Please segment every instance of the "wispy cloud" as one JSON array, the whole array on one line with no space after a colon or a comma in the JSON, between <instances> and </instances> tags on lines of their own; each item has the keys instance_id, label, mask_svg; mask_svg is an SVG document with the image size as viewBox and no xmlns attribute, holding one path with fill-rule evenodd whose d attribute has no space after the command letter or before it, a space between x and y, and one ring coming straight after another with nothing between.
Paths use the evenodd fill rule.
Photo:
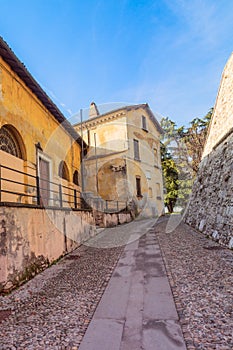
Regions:
<instances>
[{"instance_id":1,"label":"wispy cloud","mask_svg":"<svg viewBox=\"0 0 233 350\"><path fill-rule=\"evenodd\" d=\"M212 0L194 0L190 1L186 0L173 0L175 1L165 0L167 6L177 17L179 21L182 20L185 24L183 34L178 37L176 44L183 40L194 40L193 44L196 46L201 46L207 49L213 49L224 40L224 36L229 34L229 28L232 28L232 20L233 2L225 0L220 1Z\"/></svg>"},{"instance_id":2,"label":"wispy cloud","mask_svg":"<svg viewBox=\"0 0 233 350\"><path fill-rule=\"evenodd\" d=\"M217 13L217 9L215 3L210 1L196 0L191 1L181 0L176 0L174 1L166 1L167 5L178 17L184 21L188 30L185 34L190 39L190 35L194 38L200 40L203 44L208 45L214 45L217 41L217 34L218 32L215 25Z\"/></svg>"},{"instance_id":3,"label":"wispy cloud","mask_svg":"<svg viewBox=\"0 0 233 350\"><path fill-rule=\"evenodd\" d=\"M40 82L37 79L37 81L42 88L49 96L58 107L58 108L62 109L65 114L68 113L69 116L72 116L73 114L72 110L67 107L65 103L61 102L57 96L51 90L46 87Z\"/></svg>"}]
</instances>

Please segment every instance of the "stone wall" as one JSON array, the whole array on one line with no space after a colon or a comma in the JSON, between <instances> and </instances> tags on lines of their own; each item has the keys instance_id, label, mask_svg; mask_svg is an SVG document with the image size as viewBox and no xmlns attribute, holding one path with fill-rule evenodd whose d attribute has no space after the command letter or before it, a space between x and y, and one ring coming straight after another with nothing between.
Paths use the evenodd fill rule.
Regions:
<instances>
[{"instance_id":1,"label":"stone wall","mask_svg":"<svg viewBox=\"0 0 233 350\"><path fill-rule=\"evenodd\" d=\"M233 125L233 78L233 53L229 59L224 69L221 80L217 97L212 118L211 121L203 154L202 159L206 156L220 143L221 143L225 136L232 131Z\"/></svg>"},{"instance_id":2,"label":"stone wall","mask_svg":"<svg viewBox=\"0 0 233 350\"><path fill-rule=\"evenodd\" d=\"M229 59L224 69L211 121L208 132L207 138L202 157L202 161L200 165L197 177L193 187L191 199L184 217L185 221L192 226L222 244L233 249L233 53Z\"/></svg>"},{"instance_id":3,"label":"stone wall","mask_svg":"<svg viewBox=\"0 0 233 350\"><path fill-rule=\"evenodd\" d=\"M227 138L202 160L196 181L195 181L189 205L184 218L187 223L220 243L233 249L233 132Z\"/></svg>"},{"instance_id":4,"label":"stone wall","mask_svg":"<svg viewBox=\"0 0 233 350\"><path fill-rule=\"evenodd\" d=\"M94 219L92 213L88 211L57 210L20 207L0 207L0 291L8 291L34 276L37 273L41 271L62 256L78 247L80 244L96 234Z\"/></svg>"},{"instance_id":5,"label":"stone wall","mask_svg":"<svg viewBox=\"0 0 233 350\"><path fill-rule=\"evenodd\" d=\"M106 213L98 211L95 210L94 213L95 222L97 226L103 228L114 227L122 224L131 222L133 219L130 213L118 212L120 213Z\"/></svg>"}]
</instances>

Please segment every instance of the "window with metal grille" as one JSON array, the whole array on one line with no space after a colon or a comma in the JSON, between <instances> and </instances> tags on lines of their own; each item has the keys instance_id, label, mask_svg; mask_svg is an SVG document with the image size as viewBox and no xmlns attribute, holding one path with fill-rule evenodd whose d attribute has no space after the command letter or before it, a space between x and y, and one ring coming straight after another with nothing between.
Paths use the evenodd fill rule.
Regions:
<instances>
[{"instance_id":1,"label":"window with metal grille","mask_svg":"<svg viewBox=\"0 0 233 350\"><path fill-rule=\"evenodd\" d=\"M139 147L139 141L135 139L133 140L134 142L134 156L135 160L140 160Z\"/></svg>"},{"instance_id":2,"label":"window with metal grille","mask_svg":"<svg viewBox=\"0 0 233 350\"><path fill-rule=\"evenodd\" d=\"M7 126L3 126L0 130L0 150L4 151L10 154L19 158L22 158L22 155L19 143L16 137L12 131Z\"/></svg>"}]
</instances>

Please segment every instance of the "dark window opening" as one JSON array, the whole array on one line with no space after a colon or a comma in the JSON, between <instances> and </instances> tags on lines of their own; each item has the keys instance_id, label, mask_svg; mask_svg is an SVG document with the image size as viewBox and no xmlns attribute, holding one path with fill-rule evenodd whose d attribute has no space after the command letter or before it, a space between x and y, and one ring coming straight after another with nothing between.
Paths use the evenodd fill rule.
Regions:
<instances>
[{"instance_id":1,"label":"dark window opening","mask_svg":"<svg viewBox=\"0 0 233 350\"><path fill-rule=\"evenodd\" d=\"M73 183L79 186L79 174L77 170L76 169L73 175Z\"/></svg>"},{"instance_id":2,"label":"dark window opening","mask_svg":"<svg viewBox=\"0 0 233 350\"><path fill-rule=\"evenodd\" d=\"M49 183L50 175L49 162L39 157L39 162L40 180L40 201L42 205L47 206L49 205L50 193L50 181Z\"/></svg>"},{"instance_id":3,"label":"dark window opening","mask_svg":"<svg viewBox=\"0 0 233 350\"><path fill-rule=\"evenodd\" d=\"M142 129L146 131L147 131L147 121L145 116L142 116Z\"/></svg>"},{"instance_id":4,"label":"dark window opening","mask_svg":"<svg viewBox=\"0 0 233 350\"><path fill-rule=\"evenodd\" d=\"M90 147L90 130L87 130L88 144Z\"/></svg>"},{"instance_id":5,"label":"dark window opening","mask_svg":"<svg viewBox=\"0 0 233 350\"><path fill-rule=\"evenodd\" d=\"M156 148L154 148L154 157L155 165L159 164L158 163L158 153Z\"/></svg>"},{"instance_id":6,"label":"dark window opening","mask_svg":"<svg viewBox=\"0 0 233 350\"><path fill-rule=\"evenodd\" d=\"M133 142L134 140L134 156L135 160L140 160L139 147L139 141L134 139Z\"/></svg>"},{"instance_id":7,"label":"dark window opening","mask_svg":"<svg viewBox=\"0 0 233 350\"><path fill-rule=\"evenodd\" d=\"M68 181L69 181L69 175L68 168L65 162L63 161L61 161L59 165L59 177L60 177Z\"/></svg>"},{"instance_id":8,"label":"dark window opening","mask_svg":"<svg viewBox=\"0 0 233 350\"><path fill-rule=\"evenodd\" d=\"M141 178L140 177L136 177L136 189L137 197L142 197L141 188Z\"/></svg>"},{"instance_id":9,"label":"dark window opening","mask_svg":"<svg viewBox=\"0 0 233 350\"><path fill-rule=\"evenodd\" d=\"M149 187L148 191L149 195L149 198L152 198L153 196L153 192L151 187Z\"/></svg>"}]
</instances>

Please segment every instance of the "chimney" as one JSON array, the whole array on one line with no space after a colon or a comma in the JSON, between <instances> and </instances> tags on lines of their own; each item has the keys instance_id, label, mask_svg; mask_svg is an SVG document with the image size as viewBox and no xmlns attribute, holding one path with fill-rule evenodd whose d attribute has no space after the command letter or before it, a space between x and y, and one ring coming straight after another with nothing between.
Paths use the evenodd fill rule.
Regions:
<instances>
[{"instance_id":1,"label":"chimney","mask_svg":"<svg viewBox=\"0 0 233 350\"><path fill-rule=\"evenodd\" d=\"M96 117L100 115L99 111L95 103L96 102L92 102L90 105L89 114L89 118L93 118Z\"/></svg>"}]
</instances>

